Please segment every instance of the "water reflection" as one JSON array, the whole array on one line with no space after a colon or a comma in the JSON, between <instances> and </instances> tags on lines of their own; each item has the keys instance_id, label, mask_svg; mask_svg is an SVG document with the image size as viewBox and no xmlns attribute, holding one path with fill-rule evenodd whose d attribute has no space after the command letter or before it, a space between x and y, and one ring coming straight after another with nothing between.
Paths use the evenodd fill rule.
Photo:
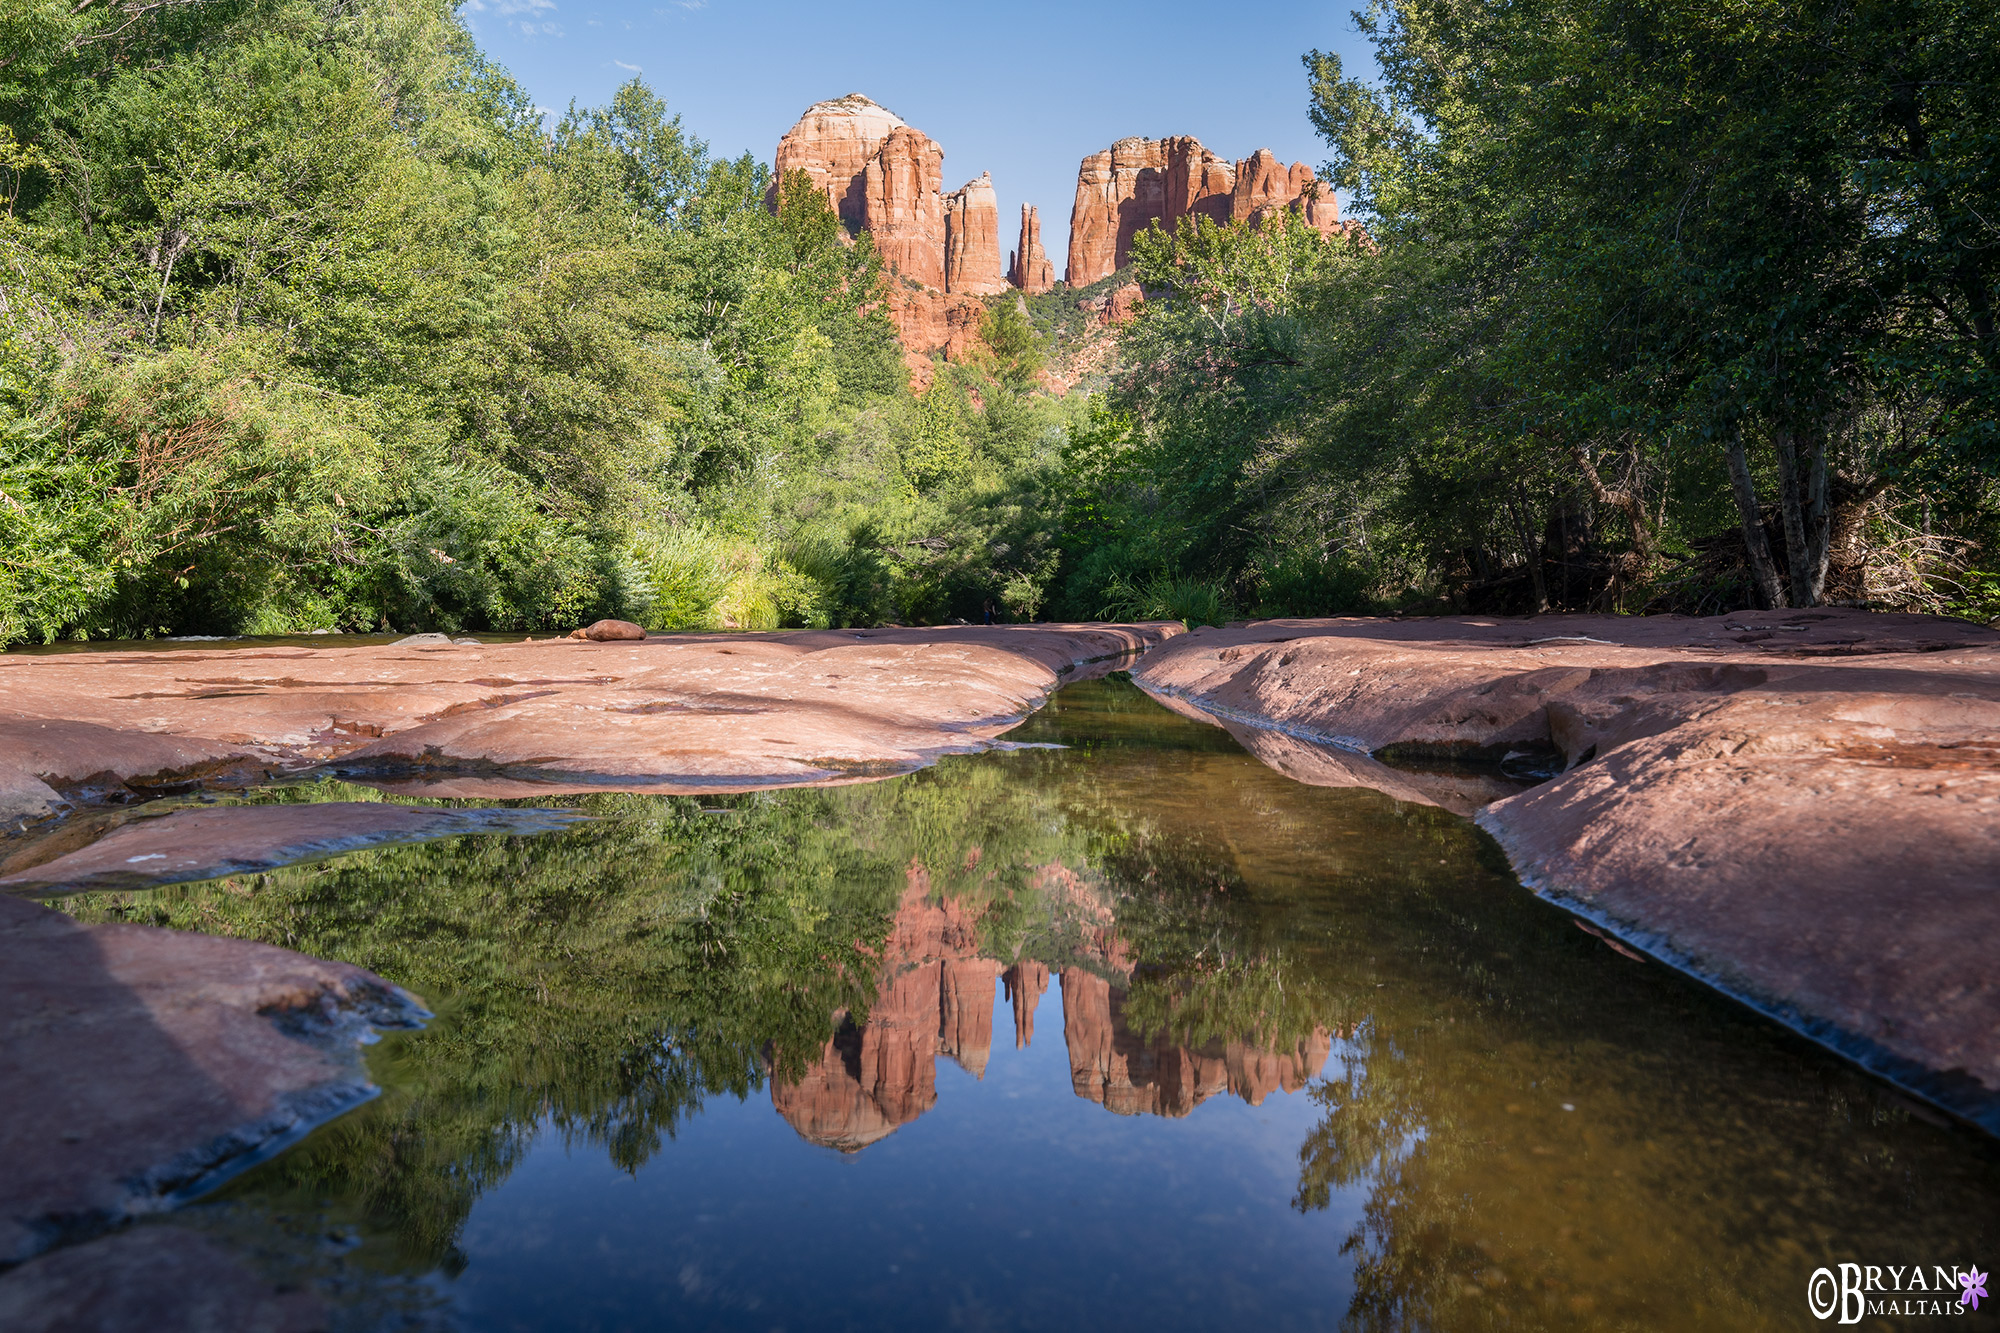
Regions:
<instances>
[{"instance_id":1,"label":"water reflection","mask_svg":"<svg viewBox=\"0 0 2000 1333\"><path fill-rule=\"evenodd\" d=\"M773 1078L772 1104L804 1140L846 1152L859 1152L931 1109L936 1103L936 1060L943 1058L981 1079L991 1057L996 976L1012 1010L1016 1050L1032 1043L1036 1008L1051 983L1050 966L1032 958L1004 963L982 955L978 923L957 900L934 898L928 868L913 862L875 973L874 999L863 1022L844 1012L835 1015L836 1030L800 1076ZM1184 1117L1208 1098L1227 1093L1258 1107L1273 1091L1296 1092L1321 1072L1335 1033L1320 1024L1282 1051L1259 1044L1254 1036L1211 1040L1196 1048L1134 1027L1124 999L1132 965L1104 893L1065 866L1039 867L1028 882L1053 908L1080 916L1079 928L1064 933L1085 941L1082 958L1058 965L1064 1037L1075 1095L1116 1114Z\"/></svg>"},{"instance_id":2,"label":"water reflection","mask_svg":"<svg viewBox=\"0 0 2000 1333\"><path fill-rule=\"evenodd\" d=\"M1300 786L1254 761L1223 732L1169 715L1126 685L1068 689L1015 736L1069 747L968 757L882 784L727 798L596 797L576 802L601 820L566 833L380 849L254 879L65 901L80 913L236 933L366 965L427 997L441 1015L427 1032L386 1040L371 1060L385 1095L170 1224L236 1228L345 1300L348 1328L435 1317L464 1328L1047 1326L1113 1299L1121 1326L1399 1329L1798 1328L1812 1268L1834 1262L1984 1263L2000 1239L1990 1202L2000 1177L1993 1141L1942 1123L1833 1057L1663 968L1621 956L1515 886L1489 844L1460 817L1372 792ZM356 795L333 787L258 799Z\"/></svg>"}]
</instances>

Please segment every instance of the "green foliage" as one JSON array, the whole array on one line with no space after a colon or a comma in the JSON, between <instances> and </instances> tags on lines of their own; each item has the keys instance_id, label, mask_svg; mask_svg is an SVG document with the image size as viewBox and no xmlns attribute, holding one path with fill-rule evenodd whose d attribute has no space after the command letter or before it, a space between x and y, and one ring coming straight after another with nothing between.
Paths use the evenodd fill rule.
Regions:
<instances>
[{"instance_id":1,"label":"green foliage","mask_svg":"<svg viewBox=\"0 0 2000 1333\"><path fill-rule=\"evenodd\" d=\"M1675 0L1444 4L1391 0L1363 16L1383 74L1378 86L1348 78L1334 55L1307 53L1309 116L1334 150L1325 172L1368 232L1325 241L1285 217L1252 229L1191 219L1135 237L1131 259L1148 298L1124 337L1109 404L1131 429L1117 449L1076 449L1060 584L1071 607L1094 609L1115 576L1135 586L1162 573L1212 580L1260 612L1404 605L1490 610L1682 608L1831 601L1928 605L1993 533L1993 422L2000 417L2000 263L1993 161L2000 38L1992 6L1945 0L1906 5L1699 6ZM1894 533L1949 523L1920 560Z\"/></svg>"},{"instance_id":2,"label":"green foliage","mask_svg":"<svg viewBox=\"0 0 2000 1333\"><path fill-rule=\"evenodd\" d=\"M1019 564L923 572L941 523L958 551L972 541L950 524L1034 465L1057 409L1016 403L1033 379L1033 355L1003 315L1005 355L977 372L953 367L921 401L910 396L901 348L882 308L882 264L868 237L847 237L829 202L802 174L780 182L751 157L719 161L643 83L627 83L604 108L571 108L550 128L507 74L484 59L444 0L321 6L302 0L219 0L159 7L118 0L74 10L10 6L0 25L0 319L0 645L23 638L324 629L554 629L607 613L688 628L879 622L941 587L945 600L997 595ZM842 554L815 565L796 547L822 533Z\"/></svg>"},{"instance_id":3,"label":"green foliage","mask_svg":"<svg viewBox=\"0 0 2000 1333\"><path fill-rule=\"evenodd\" d=\"M1016 393L1027 392L1033 388L1044 361L1041 341L1025 310L1025 301L1018 300L1001 300L991 307L981 327L981 337L992 359L996 378L1002 386Z\"/></svg>"},{"instance_id":4,"label":"green foliage","mask_svg":"<svg viewBox=\"0 0 2000 1333\"><path fill-rule=\"evenodd\" d=\"M1099 615L1109 619L1178 621L1190 629L1203 625L1222 625L1230 618L1231 609L1228 595L1216 585L1191 578L1159 575L1138 586L1120 576L1114 576L1109 591L1110 599Z\"/></svg>"}]
</instances>

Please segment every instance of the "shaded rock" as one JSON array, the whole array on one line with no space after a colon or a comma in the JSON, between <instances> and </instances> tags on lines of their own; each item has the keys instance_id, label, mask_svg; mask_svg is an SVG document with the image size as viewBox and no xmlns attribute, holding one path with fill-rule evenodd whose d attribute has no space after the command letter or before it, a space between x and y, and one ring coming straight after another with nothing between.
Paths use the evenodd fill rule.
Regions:
<instances>
[{"instance_id":1,"label":"shaded rock","mask_svg":"<svg viewBox=\"0 0 2000 1333\"><path fill-rule=\"evenodd\" d=\"M1560 777L1484 808L1479 817L1530 886L1950 1108L2000 1131L2000 987L1985 946L2000 920L2000 632L1941 618L1820 609L1694 617L1575 617L1272 621L1187 636L1148 656L1134 678L1228 720L1277 729L1360 756L1545 757Z\"/></svg>"},{"instance_id":2,"label":"shaded rock","mask_svg":"<svg viewBox=\"0 0 2000 1333\"><path fill-rule=\"evenodd\" d=\"M293 805L239 806L178 810L161 816L136 818L87 845L37 863L18 865L10 858L7 874L0 875L0 892L37 896L91 890L131 890L237 874L251 874L369 847L402 844L473 833L533 834L560 828L587 818L577 812L522 809L455 810L361 802L323 802Z\"/></svg>"},{"instance_id":3,"label":"shaded rock","mask_svg":"<svg viewBox=\"0 0 2000 1333\"><path fill-rule=\"evenodd\" d=\"M0 1233L0 1262L15 1262L204 1190L375 1094L358 1059L358 1045L375 1027L412 1027L425 1015L415 999L369 972L257 943L123 924L86 926L47 908L0 894Z\"/></svg>"},{"instance_id":4,"label":"shaded rock","mask_svg":"<svg viewBox=\"0 0 2000 1333\"><path fill-rule=\"evenodd\" d=\"M304 1291L279 1289L217 1243L191 1230L155 1226L138 1228L44 1255L0 1277L0 1327L15 1333L320 1333L328 1327L327 1313L315 1297Z\"/></svg>"}]
</instances>

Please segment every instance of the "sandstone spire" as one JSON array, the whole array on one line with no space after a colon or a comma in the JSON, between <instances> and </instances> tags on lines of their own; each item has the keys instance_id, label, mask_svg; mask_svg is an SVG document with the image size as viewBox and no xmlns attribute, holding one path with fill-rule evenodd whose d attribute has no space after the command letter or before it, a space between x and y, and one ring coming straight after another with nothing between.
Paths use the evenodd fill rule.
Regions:
<instances>
[{"instance_id":1,"label":"sandstone spire","mask_svg":"<svg viewBox=\"0 0 2000 1333\"><path fill-rule=\"evenodd\" d=\"M952 294L992 295L1007 290L1007 284L1002 275L998 234L998 206L990 175L986 173L945 198L944 290Z\"/></svg>"},{"instance_id":2,"label":"sandstone spire","mask_svg":"<svg viewBox=\"0 0 2000 1333\"><path fill-rule=\"evenodd\" d=\"M1050 290L1054 284L1053 269L1042 246L1038 210L1034 205L1022 204L1019 247L1010 266L1009 281L1024 293L1035 294Z\"/></svg>"}]
</instances>

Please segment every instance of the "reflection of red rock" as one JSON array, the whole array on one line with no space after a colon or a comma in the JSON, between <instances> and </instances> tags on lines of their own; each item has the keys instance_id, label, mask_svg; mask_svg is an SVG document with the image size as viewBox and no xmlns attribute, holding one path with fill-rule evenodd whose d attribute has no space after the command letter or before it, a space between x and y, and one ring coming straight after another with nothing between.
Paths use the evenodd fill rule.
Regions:
<instances>
[{"instance_id":1,"label":"reflection of red rock","mask_svg":"<svg viewBox=\"0 0 2000 1333\"><path fill-rule=\"evenodd\" d=\"M1121 1115L1148 1114L1183 1117L1203 1101L1226 1090L1257 1106L1273 1091L1295 1092L1319 1073L1331 1049L1331 1032L1320 1026L1288 1052L1265 1051L1241 1041L1211 1043L1197 1052L1164 1040L1142 1041L1122 1022L1123 992L1113 990L1109 981L1081 968L1065 968L1061 974L1065 1034L1076 1095Z\"/></svg>"},{"instance_id":2,"label":"reflection of red rock","mask_svg":"<svg viewBox=\"0 0 2000 1333\"><path fill-rule=\"evenodd\" d=\"M1048 967L1038 962L1024 960L1009 967L1003 975L1007 997L1013 1010L1016 1049L1026 1048L1032 1040L1034 1027L1034 1013L1040 998L1047 990L1049 979Z\"/></svg>"},{"instance_id":3,"label":"reflection of red rock","mask_svg":"<svg viewBox=\"0 0 2000 1333\"><path fill-rule=\"evenodd\" d=\"M950 899L932 904L927 868L914 862L881 958L880 982L865 1026L845 1022L796 1084L772 1084L773 1106L807 1140L849 1152L857 1151L927 1111L935 1102L935 1060L948 1055L974 1076L982 1076L990 1054L996 963L978 956L977 922Z\"/></svg>"},{"instance_id":4,"label":"reflection of red rock","mask_svg":"<svg viewBox=\"0 0 2000 1333\"><path fill-rule=\"evenodd\" d=\"M978 919L953 900L932 902L929 871L914 861L882 954L877 994L863 1026L846 1020L797 1082L772 1084L773 1106L805 1139L846 1152L858 1152L929 1110L936 1103L936 1060L943 1055L981 1079L991 1056L995 977L1002 976L1013 1012L1016 1048L1032 1041L1035 1007L1049 985L1049 968L1036 960L1020 960L1006 968L978 952ZM1329 1033L1322 1027L1290 1051L1271 1053L1242 1042L1214 1043L1196 1052L1165 1041L1141 1041L1122 1024L1123 992L1087 969L1073 967L1062 970L1064 1028L1075 1092L1117 1113L1182 1116L1216 1093L1231 1092L1257 1105L1274 1090L1294 1091L1319 1072L1330 1051ZM1098 965L1126 973L1132 965L1110 909L1090 882L1063 865L1037 868L1030 881L1058 915L1076 927L1075 944Z\"/></svg>"}]
</instances>

